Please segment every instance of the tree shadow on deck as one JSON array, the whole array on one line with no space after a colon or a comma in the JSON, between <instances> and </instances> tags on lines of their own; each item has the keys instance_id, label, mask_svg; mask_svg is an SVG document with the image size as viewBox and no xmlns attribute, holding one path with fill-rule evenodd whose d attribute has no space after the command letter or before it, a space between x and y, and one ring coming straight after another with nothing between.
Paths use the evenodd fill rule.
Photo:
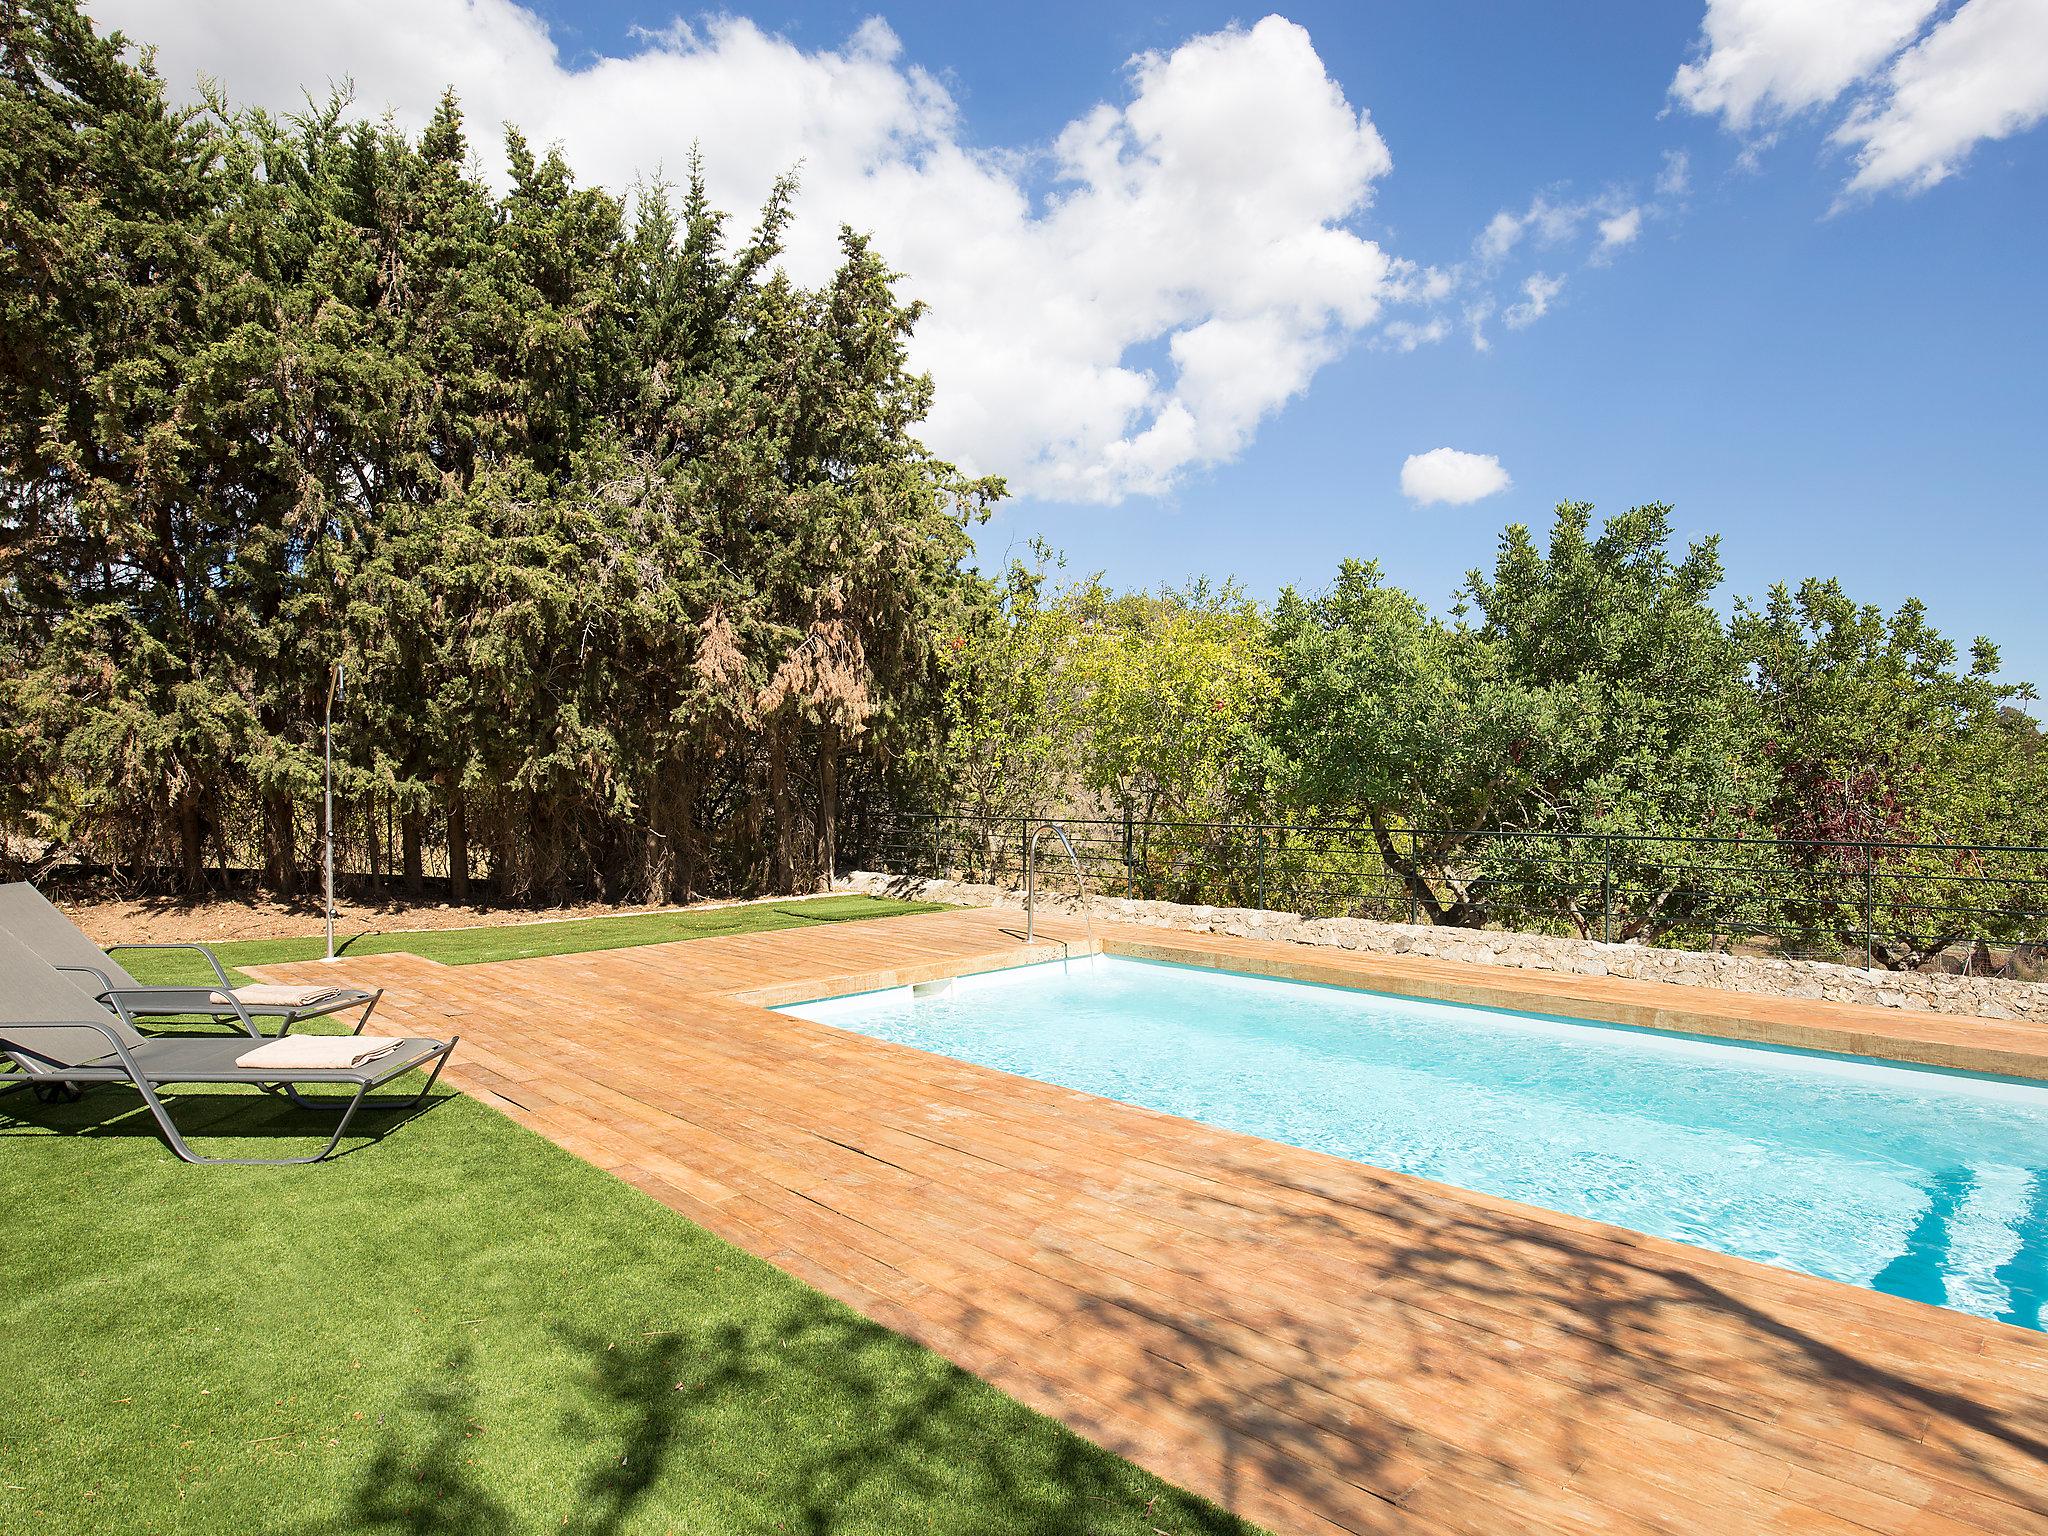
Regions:
<instances>
[{"instance_id":1,"label":"tree shadow on deck","mask_svg":"<svg viewBox=\"0 0 2048 1536\"><path fill-rule=\"evenodd\" d=\"M1130 1262L1047 1224L1032 1235L1050 1251L1108 1269L1097 1285L1080 1285L1062 1339L1113 1374L1133 1399L1210 1425L1220 1452L1221 1499L1239 1506L1246 1486L1264 1486L1347 1523L1408 1512L1494 1519L1502 1529L1551 1517L1571 1528L1597 1503L1616 1529L1726 1531L1737 1509L1703 1498L1748 1489L1827 1510L1832 1500L1888 1501L1898 1516L1937 1500L1950 1520L2048 1524L2048 1340L2013 1329L2011 1367L1965 1343L1950 1349L1907 1316L1864 1327L1789 1276L1785 1293L1730 1273L1704 1252L1698 1267L1649 1247L1428 1192L1370 1169L1344 1165L1324 1180L1302 1166L1224 1156L1216 1167L1223 1187L1263 1189L1271 1203L1255 1211L1137 1173L1105 1196L1133 1216L1227 1231ZM1808 1472L1797 1493L1775 1493L1766 1461ZM967 1308L958 1326L972 1334L984 1313Z\"/></svg>"}]
</instances>

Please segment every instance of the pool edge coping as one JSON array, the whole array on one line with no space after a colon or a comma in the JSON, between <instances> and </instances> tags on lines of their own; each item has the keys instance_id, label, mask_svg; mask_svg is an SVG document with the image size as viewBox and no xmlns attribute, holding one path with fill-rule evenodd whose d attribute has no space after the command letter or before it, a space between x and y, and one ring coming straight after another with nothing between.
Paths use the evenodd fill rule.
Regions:
<instances>
[{"instance_id":1,"label":"pool edge coping","mask_svg":"<svg viewBox=\"0 0 2048 1536\"><path fill-rule=\"evenodd\" d=\"M768 1009L1097 954L1177 964L1425 1001L1507 1010L1563 1020L1596 1023L2048 1083L2048 1029L2035 1049L1943 1037L1963 1028L2025 1029L2003 1021L1929 1014L1933 1028L1917 1028L1918 1014L1819 1001L1773 998L1766 1013L1749 994L1627 978L1581 978L1460 962L1397 963L1401 957L1271 954L1275 941L1225 940L1213 935L1168 936L1114 931L1077 939L1049 939L1005 949L905 966L776 984L723 994L731 1002ZM1801 1019L1767 1016L1792 1010L1809 1014Z\"/></svg>"}]
</instances>

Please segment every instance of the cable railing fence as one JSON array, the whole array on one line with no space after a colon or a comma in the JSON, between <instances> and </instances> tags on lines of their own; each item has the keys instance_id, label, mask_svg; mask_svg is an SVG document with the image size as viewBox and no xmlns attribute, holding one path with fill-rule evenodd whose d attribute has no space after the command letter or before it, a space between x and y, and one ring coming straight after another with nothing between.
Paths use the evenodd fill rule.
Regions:
<instances>
[{"instance_id":1,"label":"cable railing fence","mask_svg":"<svg viewBox=\"0 0 2048 1536\"><path fill-rule=\"evenodd\" d=\"M1090 886L1103 895L1403 923L1437 923L1692 949L1733 949L1894 969L1927 968L1986 972L2012 961L2012 951L2048 942L2048 847L1539 830L1437 830L1343 822L1174 821L1127 817L988 816L965 811L915 811L895 815L869 855L884 873L1018 884L1032 829L1055 819L1066 829Z\"/></svg>"}]
</instances>

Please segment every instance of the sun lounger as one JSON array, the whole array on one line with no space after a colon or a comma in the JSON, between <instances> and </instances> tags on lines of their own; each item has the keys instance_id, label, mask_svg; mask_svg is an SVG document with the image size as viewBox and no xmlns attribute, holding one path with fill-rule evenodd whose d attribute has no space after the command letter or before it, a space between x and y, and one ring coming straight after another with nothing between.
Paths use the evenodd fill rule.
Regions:
<instances>
[{"instance_id":1,"label":"sun lounger","mask_svg":"<svg viewBox=\"0 0 2048 1536\"><path fill-rule=\"evenodd\" d=\"M417 1106L432 1088L458 1040L402 1039L388 1052L354 1067L240 1067L236 1058L252 1051L245 1038L148 1038L135 1029L124 991L111 988L102 1003L84 995L74 983L9 931L0 928L0 1062L0 1093L26 1087L44 1102L81 1097L84 1089L103 1084L128 1084L139 1093L175 1154L189 1162L277 1166L315 1162L332 1155L360 1107L405 1109ZM322 1150L309 1155L277 1158L202 1157L191 1148L175 1124L160 1088L174 1084L244 1085L283 1095L301 1108L341 1113ZM373 1090L431 1063L431 1073L417 1094L370 1097ZM353 1094L307 1097L299 1089L322 1085L354 1088Z\"/></svg>"},{"instance_id":2,"label":"sun lounger","mask_svg":"<svg viewBox=\"0 0 2048 1536\"><path fill-rule=\"evenodd\" d=\"M218 957L205 945L193 943L127 943L101 948L29 883L0 883L0 928L4 928L96 999L119 989L125 996L127 1017L137 1020L178 1016L201 1016L237 1022L247 1034L260 1035L254 1019L279 1019L278 1034L286 1034L295 1024L359 1007L353 1030L360 1035L382 993L340 986L233 985ZM139 982L112 957L118 951L187 949L204 957L216 975L217 985L151 987Z\"/></svg>"}]
</instances>

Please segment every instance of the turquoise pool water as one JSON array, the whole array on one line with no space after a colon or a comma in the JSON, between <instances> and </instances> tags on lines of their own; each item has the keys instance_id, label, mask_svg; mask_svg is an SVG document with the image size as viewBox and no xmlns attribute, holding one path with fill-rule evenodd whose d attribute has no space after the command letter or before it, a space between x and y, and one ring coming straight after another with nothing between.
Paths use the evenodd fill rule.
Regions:
<instances>
[{"instance_id":1,"label":"turquoise pool water","mask_svg":"<svg viewBox=\"0 0 2048 1536\"><path fill-rule=\"evenodd\" d=\"M2048 1086L1406 999L1113 958L1041 965L945 984L794 1005L783 1012L1228 1128L2040 1330L2048 1320Z\"/></svg>"}]
</instances>

